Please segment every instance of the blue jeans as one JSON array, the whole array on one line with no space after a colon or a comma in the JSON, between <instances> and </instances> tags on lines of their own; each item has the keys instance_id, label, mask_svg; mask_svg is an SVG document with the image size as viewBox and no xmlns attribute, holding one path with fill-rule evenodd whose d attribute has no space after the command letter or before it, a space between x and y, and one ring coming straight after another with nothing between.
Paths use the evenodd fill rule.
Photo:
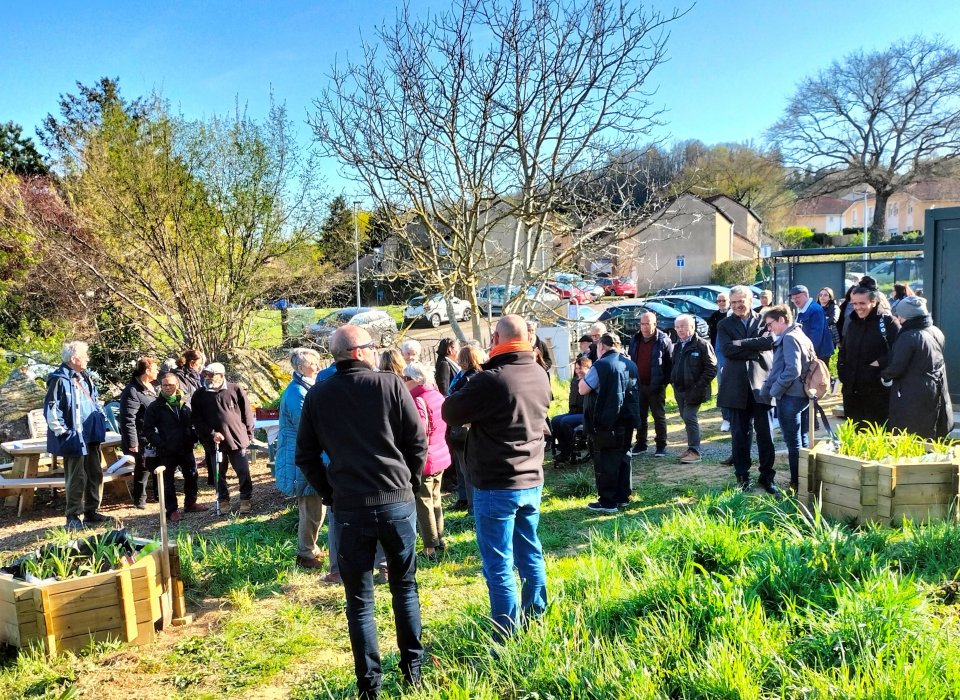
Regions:
<instances>
[{"instance_id":1,"label":"blue jeans","mask_svg":"<svg viewBox=\"0 0 960 700\"><path fill-rule=\"evenodd\" d=\"M804 448L809 446L808 436L804 434L803 427L804 417L808 415L808 401L805 397L785 395L777 399L780 426L782 435L787 448L791 483L797 483L798 476L799 450L802 444Z\"/></svg>"},{"instance_id":2,"label":"blue jeans","mask_svg":"<svg viewBox=\"0 0 960 700\"><path fill-rule=\"evenodd\" d=\"M542 548L537 533L542 486L516 490L474 490L474 516L483 572L488 588L495 640L500 641L512 634L522 615L526 618L535 618L543 614L547 605L546 574ZM514 565L519 572L522 583L522 594L518 604Z\"/></svg>"},{"instance_id":3,"label":"blue jeans","mask_svg":"<svg viewBox=\"0 0 960 700\"><path fill-rule=\"evenodd\" d=\"M574 433L576 428L583 425L583 414L572 414L568 413L555 416L551 422L551 428L557 444L558 455L567 458L572 456L574 444Z\"/></svg>"},{"instance_id":4,"label":"blue jeans","mask_svg":"<svg viewBox=\"0 0 960 700\"><path fill-rule=\"evenodd\" d=\"M374 695L381 685L382 672L374 613L374 586L372 570L378 541L382 544L386 555L402 675L408 683L418 682L424 650L421 641L421 621L416 576L416 513L414 501L386 505L347 509L334 506L339 534L337 558L346 596L346 613L355 666L358 690L361 697Z\"/></svg>"}]
</instances>

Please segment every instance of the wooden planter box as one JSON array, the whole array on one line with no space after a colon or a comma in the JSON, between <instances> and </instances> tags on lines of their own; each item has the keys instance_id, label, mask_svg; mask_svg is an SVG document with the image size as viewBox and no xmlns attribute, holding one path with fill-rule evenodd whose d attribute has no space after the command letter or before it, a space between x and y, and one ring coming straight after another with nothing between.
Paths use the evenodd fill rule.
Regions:
<instances>
[{"instance_id":1,"label":"wooden planter box","mask_svg":"<svg viewBox=\"0 0 960 700\"><path fill-rule=\"evenodd\" d=\"M154 641L156 630L162 627L161 597L162 593L161 552L157 549L127 568L61 581L53 581L36 584L4 577L0 578L0 642L21 648L39 642L48 654L54 655L64 650L76 650L94 641L117 639L139 645ZM175 545L170 546L170 561L174 618L185 618L185 609L179 559Z\"/></svg>"},{"instance_id":2,"label":"wooden planter box","mask_svg":"<svg viewBox=\"0 0 960 700\"><path fill-rule=\"evenodd\" d=\"M955 461L888 464L869 462L850 457L823 452L816 448L800 450L799 473L800 497L807 505L818 499L823 515L840 518L852 518L861 523L872 522L888 525L898 523L905 517L915 522L928 522L957 516L957 498L960 491L960 465Z\"/></svg>"}]
</instances>

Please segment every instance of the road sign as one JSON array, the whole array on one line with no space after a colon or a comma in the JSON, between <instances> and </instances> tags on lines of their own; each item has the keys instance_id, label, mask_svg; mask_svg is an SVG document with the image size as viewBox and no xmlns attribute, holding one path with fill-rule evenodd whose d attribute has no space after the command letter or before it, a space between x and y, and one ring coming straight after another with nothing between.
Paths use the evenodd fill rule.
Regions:
<instances>
[{"instance_id":1,"label":"road sign","mask_svg":"<svg viewBox=\"0 0 960 700\"><path fill-rule=\"evenodd\" d=\"M679 269L684 267L684 256L677 256L676 261L676 265Z\"/></svg>"}]
</instances>

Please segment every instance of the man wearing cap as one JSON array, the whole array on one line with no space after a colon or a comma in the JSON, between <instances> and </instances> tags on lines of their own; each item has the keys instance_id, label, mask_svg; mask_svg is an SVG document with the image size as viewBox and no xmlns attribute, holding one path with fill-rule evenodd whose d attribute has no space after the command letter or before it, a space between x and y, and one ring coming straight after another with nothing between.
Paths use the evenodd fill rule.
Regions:
<instances>
[{"instance_id":1,"label":"man wearing cap","mask_svg":"<svg viewBox=\"0 0 960 700\"><path fill-rule=\"evenodd\" d=\"M661 458L666 456L667 436L667 423L665 411L665 396L666 386L671 377L673 344L668 335L657 328L655 313L646 312L640 316L640 329L631 340L628 353L637 368L639 385L639 416L636 443L630 451L631 457L648 451L648 417L652 412L655 431L655 457Z\"/></svg>"},{"instance_id":2,"label":"man wearing cap","mask_svg":"<svg viewBox=\"0 0 960 700\"><path fill-rule=\"evenodd\" d=\"M832 337L827 325L824 311L820 304L810 296L808 289L805 285L795 285L789 291L790 299L797 311L795 321L812 343L818 358L827 363L835 350Z\"/></svg>"},{"instance_id":3,"label":"man wearing cap","mask_svg":"<svg viewBox=\"0 0 960 700\"><path fill-rule=\"evenodd\" d=\"M593 340L591 336L587 334L583 334L578 341L578 351L577 358L583 357L589 359L591 347Z\"/></svg>"},{"instance_id":4,"label":"man wearing cap","mask_svg":"<svg viewBox=\"0 0 960 700\"><path fill-rule=\"evenodd\" d=\"M193 420L197 435L208 451L219 451L220 461L218 468L217 495L221 512L225 514L230 512L230 495L226 479L226 467L228 463L233 467L239 481L240 503L239 510L240 514L250 513L253 487L249 471L248 448L254 433L254 415L246 394L239 385L226 381L224 364L216 362L207 365L202 372L202 386L192 395L191 406Z\"/></svg>"},{"instance_id":5,"label":"man wearing cap","mask_svg":"<svg viewBox=\"0 0 960 700\"><path fill-rule=\"evenodd\" d=\"M924 299L914 296L899 300L894 311L901 325L900 331L892 345L887 365L881 372L882 384L890 389L888 428L913 433L928 439L934 439L946 437L953 428L953 410L947 385L944 356L944 334L933 324Z\"/></svg>"},{"instance_id":6,"label":"man wearing cap","mask_svg":"<svg viewBox=\"0 0 960 700\"><path fill-rule=\"evenodd\" d=\"M598 360L579 383L579 392L586 397L584 408L584 431L593 439L593 455L598 494L598 500L587 505L588 510L612 514L628 503L631 491L631 462L629 454L633 431L639 424L640 406L637 365L620 352L619 338L606 332L597 343Z\"/></svg>"},{"instance_id":7,"label":"man wearing cap","mask_svg":"<svg viewBox=\"0 0 960 700\"><path fill-rule=\"evenodd\" d=\"M376 371L376 347L369 333L361 327L345 325L331 335L330 346L337 370L309 389L303 403L294 459L308 481L336 515L337 560L346 598L346 614L360 699L378 698L383 677L374 611L374 578L372 573L378 542L386 554L401 674L408 685L419 685L424 648L421 641L421 615L416 576L416 512L415 501L427 455L427 439L412 396L398 375ZM329 465L325 465L324 452L329 456Z\"/></svg>"}]
</instances>

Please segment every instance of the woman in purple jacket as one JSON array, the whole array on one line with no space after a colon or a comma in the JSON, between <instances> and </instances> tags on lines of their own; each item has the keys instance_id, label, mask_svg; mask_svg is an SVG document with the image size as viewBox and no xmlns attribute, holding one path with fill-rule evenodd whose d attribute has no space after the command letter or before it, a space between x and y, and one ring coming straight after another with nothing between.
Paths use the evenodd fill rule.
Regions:
<instances>
[{"instance_id":1,"label":"woman in purple jacket","mask_svg":"<svg viewBox=\"0 0 960 700\"><path fill-rule=\"evenodd\" d=\"M421 362L412 362L403 369L404 377L424 426L428 441L428 452L419 491L416 496L416 504L418 523L423 544L422 556L428 560L434 560L437 556L436 550L445 548L442 538L444 526L441 498L441 481L443 472L451 465L452 460L446 441L446 424L440 414L444 397L437 389L432 374Z\"/></svg>"}]
</instances>

